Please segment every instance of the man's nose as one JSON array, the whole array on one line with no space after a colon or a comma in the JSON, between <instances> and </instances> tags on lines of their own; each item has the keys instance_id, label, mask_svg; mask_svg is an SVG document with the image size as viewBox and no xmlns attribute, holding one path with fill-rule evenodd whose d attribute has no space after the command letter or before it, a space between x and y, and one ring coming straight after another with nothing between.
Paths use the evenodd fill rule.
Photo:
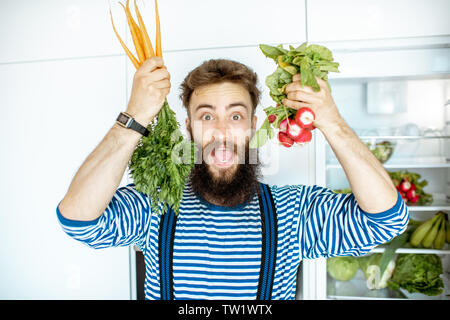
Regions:
<instances>
[{"instance_id":1,"label":"man's nose","mask_svg":"<svg viewBox=\"0 0 450 320\"><path fill-rule=\"evenodd\" d=\"M227 137L230 137L231 131L230 133L229 127L227 121L223 120L219 120L214 128L213 136L216 142L217 141L223 141L227 140Z\"/></svg>"}]
</instances>

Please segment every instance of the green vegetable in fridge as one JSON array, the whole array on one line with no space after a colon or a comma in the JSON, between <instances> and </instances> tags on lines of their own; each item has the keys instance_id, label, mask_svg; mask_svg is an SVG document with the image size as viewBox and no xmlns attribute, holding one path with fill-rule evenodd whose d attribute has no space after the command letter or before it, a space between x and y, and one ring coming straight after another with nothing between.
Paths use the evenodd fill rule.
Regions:
<instances>
[{"instance_id":1,"label":"green vegetable in fridge","mask_svg":"<svg viewBox=\"0 0 450 320\"><path fill-rule=\"evenodd\" d=\"M356 258L349 256L343 257L335 257L327 259L327 271L330 275L332 277L337 280L342 281L347 281L352 279L356 275L358 268L358 262Z\"/></svg>"},{"instance_id":2,"label":"green vegetable in fridge","mask_svg":"<svg viewBox=\"0 0 450 320\"><path fill-rule=\"evenodd\" d=\"M366 284L369 289L382 289L388 286L388 281L392 276L395 266L395 262L392 256L385 266L381 266L384 264L383 259L383 254L379 253L367 255L358 258L359 265L363 272L366 278Z\"/></svg>"},{"instance_id":3,"label":"green vegetable in fridge","mask_svg":"<svg viewBox=\"0 0 450 320\"><path fill-rule=\"evenodd\" d=\"M444 286L443 281L440 276L443 271L442 262L438 255L432 254L399 254L396 262L396 266L392 278L388 283L389 287L394 290L402 288L411 293L415 292L430 296L433 296L441 294Z\"/></svg>"},{"instance_id":4,"label":"green vegetable in fridge","mask_svg":"<svg viewBox=\"0 0 450 320\"><path fill-rule=\"evenodd\" d=\"M381 142L373 143L367 142L366 145L369 149L374 155L381 163L385 163L391 157L394 150L394 143L393 143L389 141L383 141Z\"/></svg>"}]
</instances>

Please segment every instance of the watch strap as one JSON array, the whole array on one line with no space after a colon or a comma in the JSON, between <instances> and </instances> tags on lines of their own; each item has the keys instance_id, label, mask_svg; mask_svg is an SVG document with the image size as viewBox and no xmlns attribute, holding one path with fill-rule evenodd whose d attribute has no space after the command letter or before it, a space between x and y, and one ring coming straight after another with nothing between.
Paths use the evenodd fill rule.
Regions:
<instances>
[{"instance_id":1,"label":"watch strap","mask_svg":"<svg viewBox=\"0 0 450 320\"><path fill-rule=\"evenodd\" d=\"M129 114L125 112L120 112L120 113L116 120L121 126L131 129L141 134L146 137L150 134L147 128L143 126L139 123Z\"/></svg>"}]
</instances>

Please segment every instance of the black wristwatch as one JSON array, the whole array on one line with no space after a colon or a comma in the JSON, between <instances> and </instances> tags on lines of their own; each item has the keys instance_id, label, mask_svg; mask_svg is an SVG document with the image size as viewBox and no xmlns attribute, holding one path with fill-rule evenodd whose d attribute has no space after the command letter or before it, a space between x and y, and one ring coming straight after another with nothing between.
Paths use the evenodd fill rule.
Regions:
<instances>
[{"instance_id":1,"label":"black wristwatch","mask_svg":"<svg viewBox=\"0 0 450 320\"><path fill-rule=\"evenodd\" d=\"M122 126L136 131L146 137L150 134L146 127L143 126L134 120L134 118L129 114L125 112L120 112L120 113L116 120L117 123Z\"/></svg>"}]
</instances>

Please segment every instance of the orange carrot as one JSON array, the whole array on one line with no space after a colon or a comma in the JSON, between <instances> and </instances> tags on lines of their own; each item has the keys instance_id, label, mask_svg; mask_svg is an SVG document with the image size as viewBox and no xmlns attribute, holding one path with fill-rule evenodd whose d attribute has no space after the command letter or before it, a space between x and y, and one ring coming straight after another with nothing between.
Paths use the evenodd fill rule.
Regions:
<instances>
[{"instance_id":1,"label":"orange carrot","mask_svg":"<svg viewBox=\"0 0 450 320\"><path fill-rule=\"evenodd\" d=\"M133 18L129 9L129 0L127 0L126 4L126 8L122 3L118 2L123 8L127 17L127 19L132 38L140 63L141 64L145 61L145 57L144 52L139 41L139 39L137 33L138 32L134 27L133 22Z\"/></svg>"},{"instance_id":2,"label":"orange carrot","mask_svg":"<svg viewBox=\"0 0 450 320\"><path fill-rule=\"evenodd\" d=\"M155 0L155 4L156 20L156 55L160 57L162 57L161 41L161 37L160 22L159 15L158 11L157 0Z\"/></svg>"},{"instance_id":3,"label":"orange carrot","mask_svg":"<svg viewBox=\"0 0 450 320\"><path fill-rule=\"evenodd\" d=\"M110 8L110 15L113 28L114 31L121 45L125 51L127 55L128 56L135 67L137 69L139 68L140 64L139 62L130 51L122 40L117 31L114 24L111 10Z\"/></svg>"},{"instance_id":4,"label":"orange carrot","mask_svg":"<svg viewBox=\"0 0 450 320\"><path fill-rule=\"evenodd\" d=\"M149 58L155 56L151 41L148 34L144 23L142 17L140 13L137 5L136 0L134 0L134 4L136 13L140 28L142 39L143 46L146 58L148 59Z\"/></svg>"}]
</instances>

